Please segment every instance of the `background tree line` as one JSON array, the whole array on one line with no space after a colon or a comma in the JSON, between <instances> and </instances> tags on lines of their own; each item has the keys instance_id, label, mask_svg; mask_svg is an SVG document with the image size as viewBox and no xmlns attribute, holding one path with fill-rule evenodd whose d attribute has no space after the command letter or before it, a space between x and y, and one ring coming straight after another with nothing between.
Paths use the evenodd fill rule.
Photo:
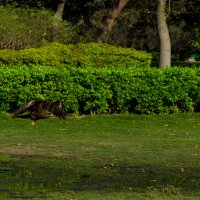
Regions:
<instances>
[{"instance_id":1,"label":"background tree line","mask_svg":"<svg viewBox=\"0 0 200 200\"><path fill-rule=\"evenodd\" d=\"M61 42L65 43L81 41L82 42L105 42L114 45L133 48L150 52L159 50L159 40L157 28L157 22L156 18L157 14L157 7L158 1L150 0L137 1L135 0L124 0L120 1L114 0L87 0L83 1L69 0L49 0L45 1L37 0L5 0L1 1L1 5L10 5L17 8L24 7L32 9L48 9L51 14L55 18L70 22L66 25L61 25L60 22L55 22L45 28L46 33L41 36L41 40L45 40L49 41L56 40L62 40ZM200 24L199 20L200 6L200 0L193 1L191 0L171 0L169 6L167 0L166 9L167 21L169 29L171 41L172 52L175 58L177 53L181 54L179 59L183 60L190 56L194 49L191 44L194 40L196 35L194 30L197 30ZM47 25L45 24L39 24L43 22L39 20L36 26L41 28ZM62 32L60 39L56 38L57 32ZM68 34L68 39L66 39L66 31ZM50 32L55 34L50 35ZM67 32L65 29L67 26Z\"/></svg>"}]
</instances>

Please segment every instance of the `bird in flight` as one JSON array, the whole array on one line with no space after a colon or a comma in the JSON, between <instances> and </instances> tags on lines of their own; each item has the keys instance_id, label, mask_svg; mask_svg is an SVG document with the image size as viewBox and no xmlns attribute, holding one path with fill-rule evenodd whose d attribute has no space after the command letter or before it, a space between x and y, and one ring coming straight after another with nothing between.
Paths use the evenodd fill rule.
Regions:
<instances>
[{"instance_id":1,"label":"bird in flight","mask_svg":"<svg viewBox=\"0 0 200 200\"><path fill-rule=\"evenodd\" d=\"M19 107L13 114L14 117L21 117L23 118L25 116L31 119L32 121L32 125L34 126L36 120L48 118L52 116L55 116L62 120L64 120L66 117L66 113L63 106L62 102L59 100L49 100L45 101L41 100L31 100L24 104Z\"/></svg>"}]
</instances>

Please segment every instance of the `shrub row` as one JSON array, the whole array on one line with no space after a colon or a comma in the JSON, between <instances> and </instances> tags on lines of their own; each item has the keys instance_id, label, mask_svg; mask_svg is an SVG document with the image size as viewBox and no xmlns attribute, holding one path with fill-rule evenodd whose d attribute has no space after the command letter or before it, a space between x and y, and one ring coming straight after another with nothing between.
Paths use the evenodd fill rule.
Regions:
<instances>
[{"instance_id":1,"label":"shrub row","mask_svg":"<svg viewBox=\"0 0 200 200\"><path fill-rule=\"evenodd\" d=\"M154 69L148 68L144 69L138 68L121 69L111 68L78 68L72 67L70 68L62 67L28 66L14 66L16 67L0 66L0 111L12 111L21 104L30 99L59 99L63 101L67 111L73 113L119 113L128 112L141 114L162 113L184 112L193 110L198 111L200 107L200 69L181 68L159 69Z\"/></svg>"},{"instance_id":2,"label":"shrub row","mask_svg":"<svg viewBox=\"0 0 200 200\"><path fill-rule=\"evenodd\" d=\"M66 45L58 43L51 43L39 48L32 48L18 51L10 50L0 50L0 63L5 64L17 65L20 64L32 65L57 66L63 65L79 67L104 67L108 66L127 67L131 66L144 67L149 67L151 63L151 54L144 52L128 48L115 47L107 44L99 44L95 43L70 45Z\"/></svg>"}]
</instances>

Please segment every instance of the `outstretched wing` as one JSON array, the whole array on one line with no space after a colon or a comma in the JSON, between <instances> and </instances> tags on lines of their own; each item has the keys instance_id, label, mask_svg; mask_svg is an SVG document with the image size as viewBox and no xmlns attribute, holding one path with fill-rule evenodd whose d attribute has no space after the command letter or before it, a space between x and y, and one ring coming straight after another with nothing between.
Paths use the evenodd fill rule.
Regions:
<instances>
[{"instance_id":1,"label":"outstretched wing","mask_svg":"<svg viewBox=\"0 0 200 200\"><path fill-rule=\"evenodd\" d=\"M49 111L55 115L56 117L60 117L58 118L64 120L66 117L66 113L64 109L64 107L61 101L57 100L59 101L53 101L49 102Z\"/></svg>"},{"instance_id":2,"label":"outstretched wing","mask_svg":"<svg viewBox=\"0 0 200 200\"><path fill-rule=\"evenodd\" d=\"M37 102L38 101L32 100L28 102L19 107L13 114L14 116L18 116L18 115L22 114L27 111L34 106Z\"/></svg>"}]
</instances>

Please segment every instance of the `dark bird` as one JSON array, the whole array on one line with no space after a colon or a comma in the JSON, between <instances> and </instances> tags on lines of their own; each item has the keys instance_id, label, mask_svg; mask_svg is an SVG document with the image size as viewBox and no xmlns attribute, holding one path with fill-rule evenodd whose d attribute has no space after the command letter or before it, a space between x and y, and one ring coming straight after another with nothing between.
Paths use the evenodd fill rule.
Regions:
<instances>
[{"instance_id":1,"label":"dark bird","mask_svg":"<svg viewBox=\"0 0 200 200\"><path fill-rule=\"evenodd\" d=\"M51 100L47 101L37 100L32 100L28 102L19 107L13 114L14 117L26 117L31 119L32 121L32 125L34 125L36 120L43 119L53 116L55 116L62 120L63 120L66 118L66 114L63 105L60 100Z\"/></svg>"}]
</instances>

